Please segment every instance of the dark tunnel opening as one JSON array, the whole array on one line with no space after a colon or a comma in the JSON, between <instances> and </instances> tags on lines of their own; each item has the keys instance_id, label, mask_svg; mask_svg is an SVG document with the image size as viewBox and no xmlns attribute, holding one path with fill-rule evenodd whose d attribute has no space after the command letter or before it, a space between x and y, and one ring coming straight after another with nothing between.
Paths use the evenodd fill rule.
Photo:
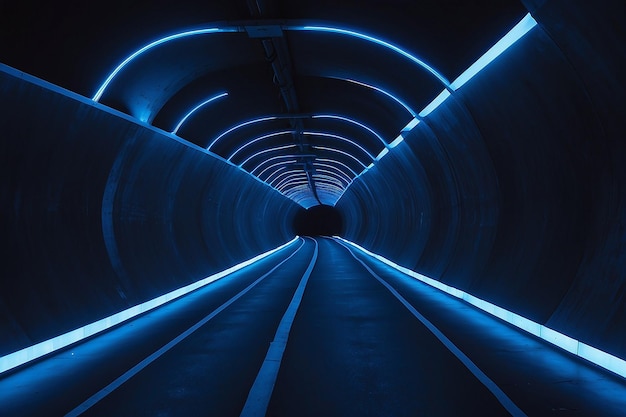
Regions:
<instances>
[{"instance_id":1,"label":"dark tunnel opening","mask_svg":"<svg viewBox=\"0 0 626 417\"><path fill-rule=\"evenodd\" d=\"M343 218L338 210L332 206L324 205L317 205L305 210L300 210L295 216L293 224L294 231L297 235L304 236L334 236L340 234L343 228Z\"/></svg>"}]
</instances>

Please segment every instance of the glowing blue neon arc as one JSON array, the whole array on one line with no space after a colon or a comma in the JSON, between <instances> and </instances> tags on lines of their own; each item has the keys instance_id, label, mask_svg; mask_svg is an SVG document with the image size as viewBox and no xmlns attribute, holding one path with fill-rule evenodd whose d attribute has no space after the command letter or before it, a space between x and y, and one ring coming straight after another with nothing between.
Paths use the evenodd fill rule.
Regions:
<instances>
[{"instance_id":1,"label":"glowing blue neon arc","mask_svg":"<svg viewBox=\"0 0 626 417\"><path fill-rule=\"evenodd\" d=\"M267 149L258 152L252 155L242 162L239 166L239 167L243 167L247 162L256 157L262 154L275 151L292 148L297 148L297 145L284 145L286 146L281 146Z\"/></svg>"},{"instance_id":2,"label":"glowing blue neon arc","mask_svg":"<svg viewBox=\"0 0 626 417\"><path fill-rule=\"evenodd\" d=\"M268 138L287 134L290 134L294 131L290 130L284 130L286 131L282 131L270 133L251 140L247 142L234 151L227 159L229 161L238 153L247 147L255 143Z\"/></svg>"},{"instance_id":3,"label":"glowing blue neon arc","mask_svg":"<svg viewBox=\"0 0 626 417\"><path fill-rule=\"evenodd\" d=\"M345 35L358 38L364 40L377 44L393 51L407 58L432 74L447 88L451 85L448 80L431 66L424 61L404 50L394 45L380 39L362 33L349 30L331 27L317 26L287 26L286 29L293 30L313 31L322 32L326 32Z\"/></svg>"},{"instance_id":4,"label":"glowing blue neon arc","mask_svg":"<svg viewBox=\"0 0 626 417\"><path fill-rule=\"evenodd\" d=\"M324 118L335 119L345 121L352 124L356 125L366 130L379 139L384 146L388 146L387 145L386 141L375 131L369 127L353 119L342 116L322 114L323 115L316 115L312 116L313 119Z\"/></svg>"},{"instance_id":5,"label":"glowing blue neon arc","mask_svg":"<svg viewBox=\"0 0 626 417\"><path fill-rule=\"evenodd\" d=\"M229 94L226 92L219 94L208 99L201 103L196 106L191 110L181 119L172 132L173 134L177 134L177 133L180 128L190 116L202 107L220 98L227 96Z\"/></svg>"},{"instance_id":6,"label":"glowing blue neon arc","mask_svg":"<svg viewBox=\"0 0 626 417\"><path fill-rule=\"evenodd\" d=\"M338 77L332 77L334 78L355 84L378 92L390 98L394 101L400 105L409 113L416 119L419 115L409 106L401 99L385 90L373 85L368 84L357 80Z\"/></svg>"},{"instance_id":7,"label":"glowing blue neon arc","mask_svg":"<svg viewBox=\"0 0 626 417\"><path fill-rule=\"evenodd\" d=\"M200 29L174 34L160 39L150 43L141 48L123 60L107 78L95 94L93 98L94 101L99 101L105 90L119 72L130 62L143 53L157 46L168 42L177 39L193 36L215 33L233 31L232 29L208 28Z\"/></svg>"}]
</instances>

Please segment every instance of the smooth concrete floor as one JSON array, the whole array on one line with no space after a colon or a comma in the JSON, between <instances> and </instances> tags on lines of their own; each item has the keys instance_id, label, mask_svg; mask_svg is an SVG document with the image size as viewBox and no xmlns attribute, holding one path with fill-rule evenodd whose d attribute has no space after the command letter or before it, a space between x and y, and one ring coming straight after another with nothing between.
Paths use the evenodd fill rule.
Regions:
<instances>
[{"instance_id":1,"label":"smooth concrete floor","mask_svg":"<svg viewBox=\"0 0 626 417\"><path fill-rule=\"evenodd\" d=\"M114 329L0 378L0 416L63 416L98 392L100 399L85 410L84 416L239 416L282 317L313 254L315 243L308 238L300 250L294 244L255 264ZM337 241L318 237L319 255L292 326L266 416L510 416L498 398ZM526 416L626 416L626 381L521 332L456 299L405 276L374 259L356 251L357 256L390 285L459 348ZM231 304L110 392L102 390L221 306L296 251L295 255Z\"/></svg>"}]
</instances>

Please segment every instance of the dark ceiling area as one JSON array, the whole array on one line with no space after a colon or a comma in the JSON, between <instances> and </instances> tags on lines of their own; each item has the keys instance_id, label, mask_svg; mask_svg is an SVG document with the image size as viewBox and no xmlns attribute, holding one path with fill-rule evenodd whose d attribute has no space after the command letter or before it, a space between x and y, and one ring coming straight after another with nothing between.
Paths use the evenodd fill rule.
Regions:
<instances>
[{"instance_id":1,"label":"dark ceiling area","mask_svg":"<svg viewBox=\"0 0 626 417\"><path fill-rule=\"evenodd\" d=\"M96 3L28 1L2 4L0 12L0 62L98 101L205 148L253 174L304 206L335 203L354 179L379 159L406 125L451 82L516 24L528 11L517 1L316 1L239 1L193 2L116 2Z\"/></svg>"}]
</instances>

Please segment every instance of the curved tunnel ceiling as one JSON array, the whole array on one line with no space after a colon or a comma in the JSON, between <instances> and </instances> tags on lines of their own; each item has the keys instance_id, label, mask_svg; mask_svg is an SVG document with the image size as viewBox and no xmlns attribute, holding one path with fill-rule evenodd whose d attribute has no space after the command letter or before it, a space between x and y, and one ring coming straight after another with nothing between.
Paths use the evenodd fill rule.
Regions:
<instances>
[{"instance_id":1,"label":"curved tunnel ceiling","mask_svg":"<svg viewBox=\"0 0 626 417\"><path fill-rule=\"evenodd\" d=\"M109 22L100 27L124 26L124 31L115 35L119 42L99 50L100 72L107 72L92 98L205 148L255 176L307 208L316 204L334 205L352 181L402 140L401 132L412 129L430 110L429 104L453 94L464 71L526 15L526 10L516 1L476 4L472 7L453 1L396 1L383 5L376 1L331 3L319 2L243 1L220 3L178 9L168 24L164 13L147 4L144 15L118 14L114 5L108 9ZM103 45L104 34L85 48ZM132 18L155 25L130 25ZM69 88L85 94L77 85L65 84ZM64 13L63 5L53 12ZM6 62L12 64L10 50Z\"/></svg>"}]
</instances>

